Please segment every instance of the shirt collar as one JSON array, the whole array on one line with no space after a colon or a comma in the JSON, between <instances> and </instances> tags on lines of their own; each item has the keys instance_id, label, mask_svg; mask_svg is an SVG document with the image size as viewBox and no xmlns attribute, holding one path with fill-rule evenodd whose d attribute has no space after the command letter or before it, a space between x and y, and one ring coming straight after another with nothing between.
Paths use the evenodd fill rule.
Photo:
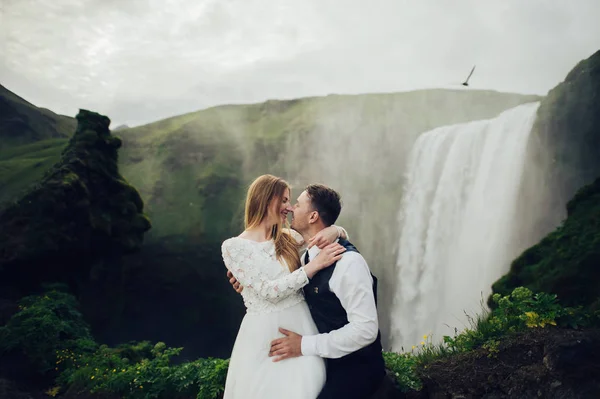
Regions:
<instances>
[{"instance_id":1,"label":"shirt collar","mask_svg":"<svg viewBox=\"0 0 600 399\"><path fill-rule=\"evenodd\" d=\"M321 250L318 246L314 245L314 246L309 249L308 248L309 259L311 260L315 258L321 251ZM339 242L339 239L337 239L333 242Z\"/></svg>"}]
</instances>

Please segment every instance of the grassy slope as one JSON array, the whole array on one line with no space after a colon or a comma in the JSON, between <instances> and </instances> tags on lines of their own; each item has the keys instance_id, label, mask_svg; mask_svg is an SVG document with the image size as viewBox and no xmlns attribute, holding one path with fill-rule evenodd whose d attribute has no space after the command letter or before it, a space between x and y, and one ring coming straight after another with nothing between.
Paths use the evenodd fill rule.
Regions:
<instances>
[{"instance_id":1,"label":"grassy slope","mask_svg":"<svg viewBox=\"0 0 600 399\"><path fill-rule=\"evenodd\" d=\"M9 148L0 152L0 203L14 199L18 197L33 183L41 179L43 175L53 164L57 162L64 147L68 141L67 139L59 138L45 140L25 145Z\"/></svg>"},{"instance_id":2,"label":"grassy slope","mask_svg":"<svg viewBox=\"0 0 600 399\"><path fill-rule=\"evenodd\" d=\"M49 110L37 107L0 85L0 203L17 198L32 183L39 180L43 175L59 158L60 154L68 139L75 132L76 122L74 118L58 115Z\"/></svg>"},{"instance_id":3,"label":"grassy slope","mask_svg":"<svg viewBox=\"0 0 600 399\"><path fill-rule=\"evenodd\" d=\"M39 108L20 97L3 86L0 85L0 150L17 145L21 145L52 138L67 138L71 136L75 130L76 122L74 118L56 114L48 109Z\"/></svg>"}]
</instances>

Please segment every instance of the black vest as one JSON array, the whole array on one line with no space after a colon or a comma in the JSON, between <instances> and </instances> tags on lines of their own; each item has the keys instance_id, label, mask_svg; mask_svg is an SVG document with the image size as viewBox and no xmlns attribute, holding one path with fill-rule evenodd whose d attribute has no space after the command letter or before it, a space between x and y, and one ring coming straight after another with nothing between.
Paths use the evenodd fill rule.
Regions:
<instances>
[{"instance_id":1,"label":"black vest","mask_svg":"<svg viewBox=\"0 0 600 399\"><path fill-rule=\"evenodd\" d=\"M335 264L318 272L303 289L306 301L308 305L313 319L320 333L327 333L340 328L349 323L346 312L336 295L329 289L329 281L337 265ZM328 369L337 365L346 367L351 366L368 366L373 372L372 368L380 368L382 376L385 373L381 342L381 335L379 331L377 337L373 343L341 358L335 359L326 359ZM355 246L346 240L340 239L339 244L345 247L347 252L359 252ZM376 304L377 302L377 278L371 274L373 281L373 291Z\"/></svg>"}]
</instances>

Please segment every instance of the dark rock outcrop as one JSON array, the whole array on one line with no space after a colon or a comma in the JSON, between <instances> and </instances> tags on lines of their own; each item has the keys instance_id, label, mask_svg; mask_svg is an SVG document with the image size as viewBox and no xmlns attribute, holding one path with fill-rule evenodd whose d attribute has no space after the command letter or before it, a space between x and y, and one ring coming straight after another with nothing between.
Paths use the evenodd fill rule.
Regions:
<instances>
[{"instance_id":1,"label":"dark rock outcrop","mask_svg":"<svg viewBox=\"0 0 600 399\"><path fill-rule=\"evenodd\" d=\"M121 140L111 135L108 127L110 122L107 117L82 109L77 116L78 125L75 133L64 150L60 161L48 171L42 180L21 199L0 211L0 284L2 292L14 297L19 297L36 289L41 282L50 281L64 282L77 286L89 280L96 262L118 259L120 255L140 249L144 234L150 227L150 222L143 212L143 202L137 191L120 176L117 165L117 151L121 145Z\"/></svg>"},{"instance_id":2,"label":"dark rock outcrop","mask_svg":"<svg viewBox=\"0 0 600 399\"><path fill-rule=\"evenodd\" d=\"M553 398L558 399L595 398L600 396L600 330L581 331L552 328L547 329L536 328L525 333L512 336L500 342L497 351L491 352L486 348L436 361L419 370L418 373L423 382L423 389L418 392L409 392L407 398L483 398L487 399L514 398Z\"/></svg>"}]
</instances>

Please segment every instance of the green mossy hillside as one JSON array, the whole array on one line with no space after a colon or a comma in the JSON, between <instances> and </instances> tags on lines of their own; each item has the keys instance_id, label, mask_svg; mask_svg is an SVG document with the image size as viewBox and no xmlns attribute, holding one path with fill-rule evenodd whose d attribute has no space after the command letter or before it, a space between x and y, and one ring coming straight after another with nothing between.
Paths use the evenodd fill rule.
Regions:
<instances>
[{"instance_id":1,"label":"green mossy hillside","mask_svg":"<svg viewBox=\"0 0 600 399\"><path fill-rule=\"evenodd\" d=\"M524 286L534 291L550 292L558 295L566 305L572 306L579 305L600 309L600 178L593 183L580 189L574 198L567 204L568 216L564 223L534 246L528 249L512 263L510 271L493 285L493 292L505 295L517 286Z\"/></svg>"}]
</instances>

